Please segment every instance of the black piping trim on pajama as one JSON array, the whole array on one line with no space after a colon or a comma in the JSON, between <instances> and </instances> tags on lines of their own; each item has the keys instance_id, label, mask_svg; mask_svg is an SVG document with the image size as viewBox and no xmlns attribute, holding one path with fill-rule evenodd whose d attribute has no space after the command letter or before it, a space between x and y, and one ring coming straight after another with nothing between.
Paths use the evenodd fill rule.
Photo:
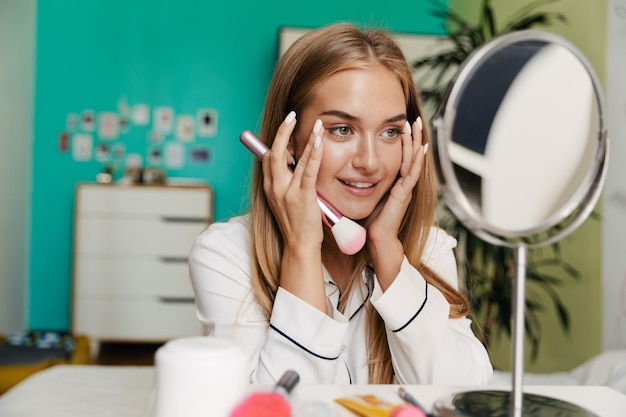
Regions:
<instances>
[{"instance_id":1,"label":"black piping trim on pajama","mask_svg":"<svg viewBox=\"0 0 626 417\"><path fill-rule=\"evenodd\" d=\"M409 321L399 328L395 330L392 330L393 333L398 332L404 329L405 328L420 314L424 307L427 301L428 297L428 285L425 281L425 293L423 302L415 314L411 317Z\"/></svg>"},{"instance_id":2,"label":"black piping trim on pajama","mask_svg":"<svg viewBox=\"0 0 626 417\"><path fill-rule=\"evenodd\" d=\"M339 294L338 295L338 299L337 303L335 307L338 311L339 310L340 300L341 302L342 293L338 286L333 282L331 281L329 281L329 285L330 284L336 287L336 291L337 290Z\"/></svg>"},{"instance_id":3,"label":"black piping trim on pajama","mask_svg":"<svg viewBox=\"0 0 626 417\"><path fill-rule=\"evenodd\" d=\"M328 357L322 356L310 350L280 330L270 323L270 328L271 328L285 338L303 350L312 355L321 359L328 360L334 360L338 359L340 355L338 355L335 357Z\"/></svg>"},{"instance_id":4,"label":"black piping trim on pajama","mask_svg":"<svg viewBox=\"0 0 626 417\"><path fill-rule=\"evenodd\" d=\"M371 295L372 292L369 285L369 279L366 283L367 290L367 294L363 302L362 303L352 315L350 316L349 321L350 321L364 308L366 303L369 299Z\"/></svg>"},{"instance_id":5,"label":"black piping trim on pajama","mask_svg":"<svg viewBox=\"0 0 626 417\"><path fill-rule=\"evenodd\" d=\"M350 370L346 361L345 358L342 358L344 362L349 379L349 383L350 385L354 382L352 382L352 378Z\"/></svg>"},{"instance_id":6,"label":"black piping trim on pajama","mask_svg":"<svg viewBox=\"0 0 626 417\"><path fill-rule=\"evenodd\" d=\"M363 302L362 303L349 318L348 320L351 321L364 307L366 303L369 299L371 295L372 292L368 282L366 282L367 294ZM339 288L334 282L330 281L329 282L330 284L336 287L339 292L339 294L337 304L335 308L339 311L339 305L342 297L342 293Z\"/></svg>"}]
</instances>

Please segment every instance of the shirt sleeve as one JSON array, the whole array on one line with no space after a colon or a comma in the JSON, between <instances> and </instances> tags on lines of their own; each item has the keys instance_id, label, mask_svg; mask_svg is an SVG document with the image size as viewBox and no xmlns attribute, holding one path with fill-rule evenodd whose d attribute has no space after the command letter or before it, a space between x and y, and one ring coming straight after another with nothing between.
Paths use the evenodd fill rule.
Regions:
<instances>
[{"instance_id":1,"label":"shirt sleeve","mask_svg":"<svg viewBox=\"0 0 626 417\"><path fill-rule=\"evenodd\" d=\"M492 375L493 369L485 348L475 336L470 326L472 322L466 317L449 319L450 306L441 292L435 287L428 284L420 273L404 258L400 272L390 287L383 293L376 279L371 301L373 305L384 320L395 373L399 383L406 384L471 385L485 385ZM433 228L424 255L424 262L454 287L458 289L458 279L455 259L453 250L457 242L440 229Z\"/></svg>"},{"instance_id":2,"label":"shirt sleeve","mask_svg":"<svg viewBox=\"0 0 626 417\"><path fill-rule=\"evenodd\" d=\"M267 319L254 299L251 286L249 236L245 223L232 221L227 223L214 223L196 239L191 249L189 265L190 275L196 298L197 317L202 323L207 334L231 339L243 346L249 356L250 379L252 383L274 384L287 369L297 369L303 383L350 383L350 378L348 370L341 356L342 344L348 329L348 320L329 303L328 308L329 314L323 313L281 288L277 292L271 317Z\"/></svg>"}]
</instances>

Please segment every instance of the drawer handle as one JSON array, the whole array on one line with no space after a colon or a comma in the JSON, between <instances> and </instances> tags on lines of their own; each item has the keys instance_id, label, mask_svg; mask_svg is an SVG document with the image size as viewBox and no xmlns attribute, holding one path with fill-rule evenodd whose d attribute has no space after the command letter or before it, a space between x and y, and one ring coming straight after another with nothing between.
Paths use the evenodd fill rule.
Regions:
<instances>
[{"instance_id":1,"label":"drawer handle","mask_svg":"<svg viewBox=\"0 0 626 417\"><path fill-rule=\"evenodd\" d=\"M187 263L188 261L188 257L184 256L159 256L159 260L164 263Z\"/></svg>"},{"instance_id":2,"label":"drawer handle","mask_svg":"<svg viewBox=\"0 0 626 417\"><path fill-rule=\"evenodd\" d=\"M207 218L197 217L186 217L166 216L161 216L161 218L164 222L173 223L195 223L208 224L208 222Z\"/></svg>"},{"instance_id":3,"label":"drawer handle","mask_svg":"<svg viewBox=\"0 0 626 417\"><path fill-rule=\"evenodd\" d=\"M195 303L195 298L193 297L173 297L159 296L158 298L161 303L172 304L191 304Z\"/></svg>"}]
</instances>

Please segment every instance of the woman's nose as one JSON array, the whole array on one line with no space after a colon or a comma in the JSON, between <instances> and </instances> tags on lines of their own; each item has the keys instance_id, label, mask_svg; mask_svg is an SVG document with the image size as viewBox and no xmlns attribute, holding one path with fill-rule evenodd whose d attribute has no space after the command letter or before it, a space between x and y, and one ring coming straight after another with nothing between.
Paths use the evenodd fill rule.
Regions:
<instances>
[{"instance_id":1,"label":"woman's nose","mask_svg":"<svg viewBox=\"0 0 626 417\"><path fill-rule=\"evenodd\" d=\"M375 138L370 135L359 138L356 144L355 153L352 160L352 164L355 168L369 172L375 171L378 167L379 161Z\"/></svg>"}]
</instances>

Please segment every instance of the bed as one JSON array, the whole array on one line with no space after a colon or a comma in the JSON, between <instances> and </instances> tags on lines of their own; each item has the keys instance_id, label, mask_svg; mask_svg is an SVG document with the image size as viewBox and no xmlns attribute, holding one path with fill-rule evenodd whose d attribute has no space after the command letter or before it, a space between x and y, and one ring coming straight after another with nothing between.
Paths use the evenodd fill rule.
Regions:
<instances>
[{"instance_id":1,"label":"bed","mask_svg":"<svg viewBox=\"0 0 626 417\"><path fill-rule=\"evenodd\" d=\"M601 386L606 386L626 395L626 350L615 350L601 353L568 372L552 373L547 374L529 373L525 374L523 380L525 385L556 385ZM500 385L511 384L511 374L507 372L495 371L492 379L490 385Z\"/></svg>"}]
</instances>

